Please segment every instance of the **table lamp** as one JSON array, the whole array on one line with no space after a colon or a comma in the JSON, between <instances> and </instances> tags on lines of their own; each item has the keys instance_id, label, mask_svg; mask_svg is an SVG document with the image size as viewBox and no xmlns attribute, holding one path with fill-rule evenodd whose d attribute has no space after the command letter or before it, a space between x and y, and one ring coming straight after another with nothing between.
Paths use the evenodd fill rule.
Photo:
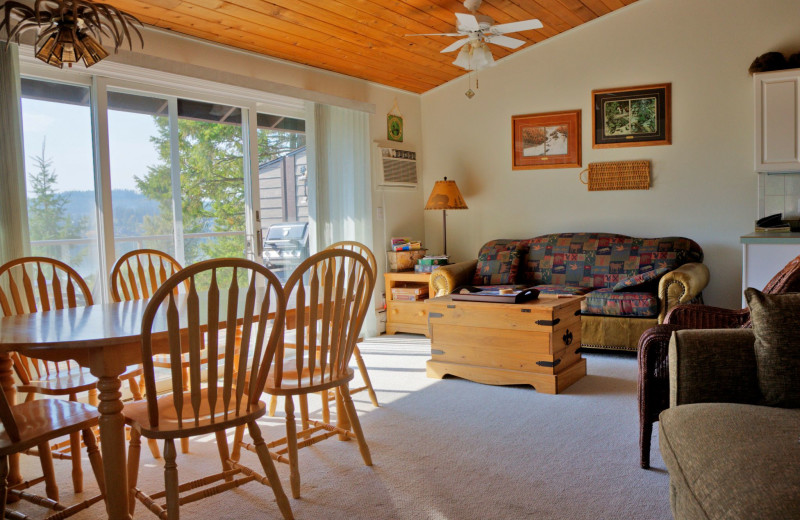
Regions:
<instances>
[{"instance_id":1,"label":"table lamp","mask_svg":"<svg viewBox=\"0 0 800 520\"><path fill-rule=\"evenodd\" d=\"M443 243L444 255L447 256L446 239L446 210L468 209L466 204L455 182L451 180L449 182L446 177L441 181L436 181L424 210L443 210Z\"/></svg>"}]
</instances>

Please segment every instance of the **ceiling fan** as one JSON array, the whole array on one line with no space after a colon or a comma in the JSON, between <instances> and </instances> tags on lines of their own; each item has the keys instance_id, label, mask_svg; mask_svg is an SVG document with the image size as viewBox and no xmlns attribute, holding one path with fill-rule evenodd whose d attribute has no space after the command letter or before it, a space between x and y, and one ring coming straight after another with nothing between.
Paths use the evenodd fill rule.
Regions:
<instances>
[{"instance_id":1,"label":"ceiling fan","mask_svg":"<svg viewBox=\"0 0 800 520\"><path fill-rule=\"evenodd\" d=\"M520 47L526 43L522 40L505 36L505 34L542 28L542 23L536 19L494 25L494 20L487 16L475 14L481 4L481 0L464 0L464 6L472 13L455 13L456 19L456 33L436 33L407 35L411 36L464 36L439 52L446 53L461 49L454 64L467 70L479 70L494 65L494 59L486 43L490 43L513 49Z\"/></svg>"}]
</instances>

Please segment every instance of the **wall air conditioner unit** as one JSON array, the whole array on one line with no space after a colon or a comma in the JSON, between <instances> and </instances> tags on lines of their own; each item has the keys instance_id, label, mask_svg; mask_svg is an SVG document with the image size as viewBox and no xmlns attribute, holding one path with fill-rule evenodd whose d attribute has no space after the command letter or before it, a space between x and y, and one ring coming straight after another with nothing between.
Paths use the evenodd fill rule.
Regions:
<instances>
[{"instance_id":1,"label":"wall air conditioner unit","mask_svg":"<svg viewBox=\"0 0 800 520\"><path fill-rule=\"evenodd\" d=\"M416 188L418 183L417 174L417 165L416 152L412 150L386 147L380 146L376 146L376 161L375 168L377 172L377 183L378 187L383 187Z\"/></svg>"}]
</instances>

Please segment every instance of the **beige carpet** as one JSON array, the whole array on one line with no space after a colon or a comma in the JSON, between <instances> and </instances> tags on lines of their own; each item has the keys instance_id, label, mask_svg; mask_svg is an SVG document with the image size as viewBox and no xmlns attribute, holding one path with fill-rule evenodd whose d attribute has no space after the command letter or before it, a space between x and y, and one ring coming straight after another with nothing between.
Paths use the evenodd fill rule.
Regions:
<instances>
[{"instance_id":1,"label":"beige carpet","mask_svg":"<svg viewBox=\"0 0 800 520\"><path fill-rule=\"evenodd\" d=\"M429 340L411 334L372 339L361 347L382 407L374 409L364 391L354 397L375 464L366 468L354 443L331 439L300 452L302 499L290 501L296 518L309 520L362 519L366 520L569 519L671 519L668 502L668 478L654 438L653 470L641 470L638 463L638 420L636 400L636 359L629 355L588 353L588 375L558 396L539 394L529 387L493 387L456 379L437 380L425 378L425 361L429 356ZM253 482L241 488L182 508L183 519L222 519L281 518L270 489ZM178 458L181 481L197 478L219 466L213 436L192 441L190 454ZM162 488L162 467L143 446L140 483L144 489ZM63 502L73 500L68 462L56 462ZM261 421L266 440L283 436L282 416ZM81 519L105 518L104 508L99 504L72 518ZM33 457L23 457L23 470L34 475L38 462ZM278 469L288 493L288 468L278 464ZM155 518L138 504L135 518ZM88 462L84 464L87 488L93 488ZM319 414L319 403L311 401L312 414ZM254 455L246 453L247 463L256 464ZM41 519L41 510L32 510Z\"/></svg>"}]
</instances>

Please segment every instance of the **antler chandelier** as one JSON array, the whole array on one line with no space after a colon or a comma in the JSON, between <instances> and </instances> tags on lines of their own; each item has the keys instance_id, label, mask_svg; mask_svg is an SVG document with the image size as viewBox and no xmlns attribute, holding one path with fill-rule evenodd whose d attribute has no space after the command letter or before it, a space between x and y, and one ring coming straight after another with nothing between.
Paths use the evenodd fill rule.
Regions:
<instances>
[{"instance_id":1,"label":"antler chandelier","mask_svg":"<svg viewBox=\"0 0 800 520\"><path fill-rule=\"evenodd\" d=\"M9 41L27 30L36 29L37 35L35 43L36 58L61 69L66 62L70 66L82 60L87 68L110 55L99 43L100 35L113 39L115 53L126 40L132 50L132 31L143 46L143 39L135 24L143 25L137 18L108 4L94 3L88 0L36 0L33 8L18 2L10 0L4 3L4 15L0 25L0 31L5 27Z\"/></svg>"}]
</instances>

